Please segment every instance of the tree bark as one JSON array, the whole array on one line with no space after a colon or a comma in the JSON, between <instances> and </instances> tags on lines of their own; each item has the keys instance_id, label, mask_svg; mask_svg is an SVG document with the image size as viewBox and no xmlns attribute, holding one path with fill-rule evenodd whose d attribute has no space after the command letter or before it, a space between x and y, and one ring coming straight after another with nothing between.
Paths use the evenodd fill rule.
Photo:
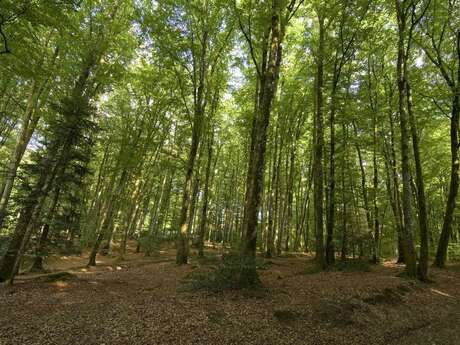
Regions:
<instances>
[{"instance_id":1,"label":"tree bark","mask_svg":"<svg viewBox=\"0 0 460 345\"><path fill-rule=\"evenodd\" d=\"M450 124L451 163L451 168L448 199L447 199L442 229L437 248L435 259L435 266L442 268L445 266L449 241L452 233L452 226L454 211L456 207L456 198L458 194L459 182L459 140L458 136L460 111L460 96L456 93L453 97L453 101Z\"/></svg>"},{"instance_id":2,"label":"tree bark","mask_svg":"<svg viewBox=\"0 0 460 345\"><path fill-rule=\"evenodd\" d=\"M213 155L214 133L212 129L209 135L210 137L207 146L208 151L207 154L207 159L205 175L205 182L204 186L202 207L201 212L201 216L198 234L198 256L203 258L204 254L204 238L207 224L208 208L209 191L211 170Z\"/></svg>"},{"instance_id":3,"label":"tree bark","mask_svg":"<svg viewBox=\"0 0 460 345\"><path fill-rule=\"evenodd\" d=\"M409 144L410 136L408 128L407 109L406 105L407 97L406 89L407 75L407 54L405 46L406 39L405 39L407 23L407 9L400 6L404 5L399 0L395 0L398 26L398 45L397 74L398 90L399 106L398 110L401 136L401 163L403 190L402 197L402 205L404 221L403 232L404 255L406 266L406 274L411 277L416 277L417 272L416 263L416 255L413 237L412 193L410 179Z\"/></svg>"},{"instance_id":4,"label":"tree bark","mask_svg":"<svg viewBox=\"0 0 460 345\"><path fill-rule=\"evenodd\" d=\"M319 40L316 60L315 95L315 103L314 134L313 178L314 192L314 215L316 242L315 249L316 250L315 257L317 268L324 269L326 264L325 260L323 230L323 148L324 144L323 111L323 61L325 38L325 32L324 17L318 12L319 30Z\"/></svg>"},{"instance_id":5,"label":"tree bark","mask_svg":"<svg viewBox=\"0 0 460 345\"><path fill-rule=\"evenodd\" d=\"M407 103L410 126L411 130L412 142L416 172L416 184L418 211L420 238L420 251L419 264L417 269L417 273L420 280L425 281L428 279L429 241L428 216L426 204L425 188L423 178L422 166L420 154L419 142L415 115L412 108L412 99L410 86L408 81L406 81L406 87Z\"/></svg>"},{"instance_id":6,"label":"tree bark","mask_svg":"<svg viewBox=\"0 0 460 345\"><path fill-rule=\"evenodd\" d=\"M453 217L456 206L456 199L458 194L459 182L459 145L460 145L458 136L460 111L460 29L458 29L456 36L457 70L457 81L449 81L446 77L446 81L450 84L453 95L452 96L452 107L450 123L451 164L451 169L449 189L448 200L447 198L442 230L439 240L434 265L441 268L445 266L449 241L452 233L452 227ZM438 62L442 64L442 60Z\"/></svg>"},{"instance_id":7,"label":"tree bark","mask_svg":"<svg viewBox=\"0 0 460 345\"><path fill-rule=\"evenodd\" d=\"M255 115L256 119L253 133L249 163L249 172L247 182L243 222L243 238L241 250L242 262L240 276L240 282L244 285L251 285L259 282L255 265L255 258L257 242L257 232L258 214L263 186L263 182L266 144L267 138L267 130L270 120L272 102L275 95L279 74L282 55L282 42L284 34L284 24L281 17L282 9L280 0L273 0L271 11L271 21L269 49L269 54L267 62L267 68L262 71L263 75L259 76L261 81L260 90L261 91L259 106Z\"/></svg>"}]
</instances>

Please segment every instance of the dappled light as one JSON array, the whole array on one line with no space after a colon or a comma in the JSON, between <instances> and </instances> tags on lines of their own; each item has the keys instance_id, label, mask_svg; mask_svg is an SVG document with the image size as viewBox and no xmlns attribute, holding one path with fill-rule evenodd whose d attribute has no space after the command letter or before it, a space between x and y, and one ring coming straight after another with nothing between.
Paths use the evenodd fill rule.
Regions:
<instances>
[{"instance_id":1,"label":"dappled light","mask_svg":"<svg viewBox=\"0 0 460 345\"><path fill-rule=\"evenodd\" d=\"M91 345L162 344L353 345L458 345L460 330L460 219L458 196L460 181L460 0L0 0L0 345L86 344Z\"/></svg>"}]
</instances>

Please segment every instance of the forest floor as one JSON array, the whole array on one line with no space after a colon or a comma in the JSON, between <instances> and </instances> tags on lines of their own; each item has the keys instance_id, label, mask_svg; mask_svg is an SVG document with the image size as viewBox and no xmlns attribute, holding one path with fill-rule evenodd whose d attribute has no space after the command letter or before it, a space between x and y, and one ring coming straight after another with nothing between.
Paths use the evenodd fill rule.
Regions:
<instances>
[{"instance_id":1,"label":"forest floor","mask_svg":"<svg viewBox=\"0 0 460 345\"><path fill-rule=\"evenodd\" d=\"M413 282L400 276L403 267L387 262L377 266L371 266L369 271L350 271L314 272L312 257L305 255L292 255L266 261L265 268L259 272L264 287L256 291L234 290L219 292L192 289L185 283L192 272L207 271L210 267L192 258L190 265L180 267L174 264L174 250L165 250L150 258L131 252L123 262L111 257L104 257L96 268L83 268L87 258L67 257L52 260L47 263L54 270L68 273L50 275L20 275L14 285L0 287L0 345L55 344L86 344L90 345L147 344L332 344L432 345L460 345L460 265L452 265L447 270L431 270L432 283L426 284ZM208 257L218 255L218 250L209 250Z\"/></svg>"}]
</instances>

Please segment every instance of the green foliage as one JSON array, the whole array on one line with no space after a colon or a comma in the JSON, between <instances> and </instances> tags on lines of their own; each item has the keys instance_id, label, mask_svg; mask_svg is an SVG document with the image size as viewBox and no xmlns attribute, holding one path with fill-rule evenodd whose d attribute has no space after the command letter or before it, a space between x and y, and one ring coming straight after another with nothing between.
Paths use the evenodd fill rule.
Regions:
<instances>
[{"instance_id":1,"label":"green foliage","mask_svg":"<svg viewBox=\"0 0 460 345\"><path fill-rule=\"evenodd\" d=\"M449 243L448 252L448 259L451 261L460 262L460 243Z\"/></svg>"},{"instance_id":2,"label":"green foliage","mask_svg":"<svg viewBox=\"0 0 460 345\"><path fill-rule=\"evenodd\" d=\"M370 262L365 260L357 259L348 259L346 260L341 260L336 262L330 269L331 271L352 272L369 272L371 269Z\"/></svg>"},{"instance_id":3,"label":"green foliage","mask_svg":"<svg viewBox=\"0 0 460 345\"><path fill-rule=\"evenodd\" d=\"M257 279L258 283L254 284L242 278L241 271L248 270L252 270L254 263L252 260L244 259L237 253L230 253L222 255L222 257L215 266L197 270L188 275L184 283L192 290L206 290L212 292L221 292L227 290L254 289L261 289L261 282ZM267 263L262 259L259 258L255 261L256 269L266 269Z\"/></svg>"}]
</instances>

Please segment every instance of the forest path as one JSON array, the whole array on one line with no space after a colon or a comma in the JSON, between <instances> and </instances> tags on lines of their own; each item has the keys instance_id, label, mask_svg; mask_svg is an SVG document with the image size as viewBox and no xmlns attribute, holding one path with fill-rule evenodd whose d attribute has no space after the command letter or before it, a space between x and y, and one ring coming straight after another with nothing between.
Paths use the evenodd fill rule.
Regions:
<instances>
[{"instance_id":1,"label":"forest path","mask_svg":"<svg viewBox=\"0 0 460 345\"><path fill-rule=\"evenodd\" d=\"M63 275L61 280L20 278L17 284L11 287L0 287L0 345L25 344L111 344L335 344L342 345L377 344L458 345L460 341L460 266L453 266L446 270L432 270L432 276L435 282L430 284L415 283L396 276L402 271L402 267L387 263L372 268L370 272L330 272L312 273L312 258L305 256L278 258L268 261L267 269L259 271L265 290L253 293L246 291L230 291L214 293L184 289L184 277L203 268L196 260L184 267L174 265L174 251L167 251L151 259L134 256L123 262L109 261L93 270L72 269L70 275Z\"/></svg>"}]
</instances>

